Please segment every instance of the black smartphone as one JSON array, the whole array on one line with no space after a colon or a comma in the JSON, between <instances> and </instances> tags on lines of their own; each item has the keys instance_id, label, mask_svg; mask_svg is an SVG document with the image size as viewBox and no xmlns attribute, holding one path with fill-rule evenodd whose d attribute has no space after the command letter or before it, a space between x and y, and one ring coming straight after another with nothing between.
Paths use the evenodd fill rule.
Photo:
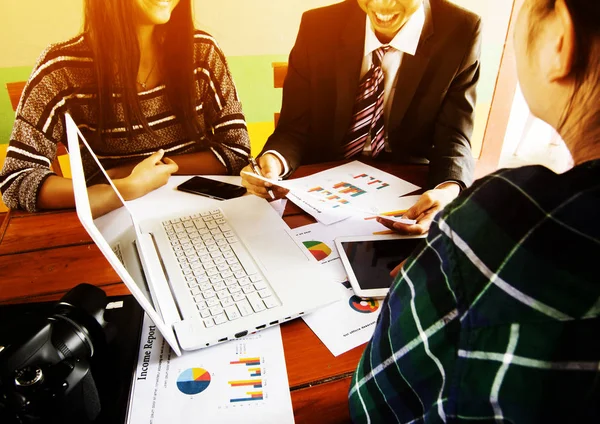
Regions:
<instances>
[{"instance_id":1,"label":"black smartphone","mask_svg":"<svg viewBox=\"0 0 600 424\"><path fill-rule=\"evenodd\" d=\"M220 200L225 200L241 196L246 193L246 188L232 184L222 182L198 176L195 176L177 186L178 190L196 194Z\"/></svg>"}]
</instances>

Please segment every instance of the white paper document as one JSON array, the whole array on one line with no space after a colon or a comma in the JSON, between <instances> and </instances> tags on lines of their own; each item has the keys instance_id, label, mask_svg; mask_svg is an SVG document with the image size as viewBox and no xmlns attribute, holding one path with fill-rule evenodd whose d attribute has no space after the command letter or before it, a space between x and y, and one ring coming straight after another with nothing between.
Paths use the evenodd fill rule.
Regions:
<instances>
[{"instance_id":1,"label":"white paper document","mask_svg":"<svg viewBox=\"0 0 600 424\"><path fill-rule=\"evenodd\" d=\"M254 174L250 174L254 177L289 190L286 197L323 224L330 225L354 216L376 215L392 208L399 197L420 189L420 187L399 178L358 161L355 161L305 177L283 181L270 180Z\"/></svg>"},{"instance_id":2,"label":"white paper document","mask_svg":"<svg viewBox=\"0 0 600 424\"><path fill-rule=\"evenodd\" d=\"M133 379L127 419L128 424L150 424L225 423L262 423L266 422L293 423L294 419L280 328L278 326L212 347L185 353L179 358L173 353L149 318L145 315L137 367Z\"/></svg>"},{"instance_id":3,"label":"white paper document","mask_svg":"<svg viewBox=\"0 0 600 424\"><path fill-rule=\"evenodd\" d=\"M399 197L418 190L420 187L399 178L358 161L354 161L343 165L302 178L285 181L285 188L290 190L287 197L308 213L315 217L320 222L327 225L344 220L351 216L363 216L371 214L378 214L387 210L391 210Z\"/></svg>"},{"instance_id":4,"label":"white paper document","mask_svg":"<svg viewBox=\"0 0 600 424\"><path fill-rule=\"evenodd\" d=\"M339 283L341 300L335 303L304 316L303 319L312 330L331 352L335 357L370 340L373 334L376 322L379 314L382 301L373 299L366 300L355 296L349 282Z\"/></svg>"}]
</instances>

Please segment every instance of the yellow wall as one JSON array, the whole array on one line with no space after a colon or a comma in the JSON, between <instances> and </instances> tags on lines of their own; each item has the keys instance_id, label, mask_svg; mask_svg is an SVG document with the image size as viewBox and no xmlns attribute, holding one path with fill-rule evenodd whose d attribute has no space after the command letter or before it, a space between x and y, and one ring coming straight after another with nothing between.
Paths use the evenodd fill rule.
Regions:
<instances>
[{"instance_id":1,"label":"yellow wall","mask_svg":"<svg viewBox=\"0 0 600 424\"><path fill-rule=\"evenodd\" d=\"M32 66L41 52L49 43L61 41L73 36L79 32L81 28L83 4L83 0L1 0L0 11L0 49L0 68L24 66Z\"/></svg>"}]
</instances>

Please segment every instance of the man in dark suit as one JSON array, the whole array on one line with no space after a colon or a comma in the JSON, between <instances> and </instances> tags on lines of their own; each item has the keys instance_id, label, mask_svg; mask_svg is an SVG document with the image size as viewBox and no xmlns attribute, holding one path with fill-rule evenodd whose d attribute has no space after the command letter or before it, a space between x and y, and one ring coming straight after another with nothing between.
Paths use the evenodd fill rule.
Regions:
<instances>
[{"instance_id":1,"label":"man in dark suit","mask_svg":"<svg viewBox=\"0 0 600 424\"><path fill-rule=\"evenodd\" d=\"M416 235L426 232L434 215L458 195L461 189L472 183L474 163L470 146L477 85L480 67L481 22L479 17L445 0L347 0L337 4L308 11L303 15L296 42L289 56L288 72L284 83L282 108L279 123L257 159L263 174L269 178L285 177L301 164L375 156L379 159L400 163L420 163L429 165L428 190L405 216L418 220L416 225L382 222L402 232ZM364 83L377 65L383 73L382 137L373 126L358 148L352 147L352 129L359 118L358 99ZM251 192L267 198L270 185L243 173L243 183ZM381 136L380 148L373 143Z\"/></svg>"}]
</instances>

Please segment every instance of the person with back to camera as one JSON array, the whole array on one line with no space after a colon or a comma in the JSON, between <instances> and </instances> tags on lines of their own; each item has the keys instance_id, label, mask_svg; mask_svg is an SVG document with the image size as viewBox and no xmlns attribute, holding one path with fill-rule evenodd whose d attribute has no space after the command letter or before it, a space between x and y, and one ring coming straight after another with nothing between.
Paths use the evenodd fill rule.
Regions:
<instances>
[{"instance_id":1,"label":"person with back to camera","mask_svg":"<svg viewBox=\"0 0 600 424\"><path fill-rule=\"evenodd\" d=\"M384 303L371 341L367 345L350 385L349 404L353 422L493 423L600 423L600 282L597 265L600 254L600 134L600 3L596 0L526 0L519 14L514 35L518 74L522 90L533 114L557 129L571 152L575 167L559 175L540 165L500 170L477 181L435 217L426 240L401 267Z\"/></svg>"},{"instance_id":2,"label":"person with back to camera","mask_svg":"<svg viewBox=\"0 0 600 424\"><path fill-rule=\"evenodd\" d=\"M152 0L85 0L84 32L69 41L49 46L42 54L24 90L18 108L5 163L0 176L0 189L7 206L31 211L75 207L71 180L55 175L49 168L59 142L66 144L64 113L69 112L126 199L137 198L165 184L171 174L237 174L248 161L249 139L241 106L223 53L211 35L194 29L191 0L156 1ZM88 187L94 216L119 207L120 202L107 184L98 184ZM95 169L91 156L83 157L86 174Z\"/></svg>"},{"instance_id":3,"label":"person with back to camera","mask_svg":"<svg viewBox=\"0 0 600 424\"><path fill-rule=\"evenodd\" d=\"M479 17L445 0L347 0L337 4L304 12L295 44L290 54L287 76L284 83L281 114L277 126L258 158L262 174L268 178L287 177L298 165L346 159L374 158L386 162L428 164L428 189L408 212L405 217L418 220L415 225L379 221L405 234L421 234L426 232L434 214L472 183L474 164L470 146L480 65L481 21ZM267 198L270 185L242 172L243 183L251 193ZM252 174L252 167L243 169ZM275 190L280 197L284 192Z\"/></svg>"}]
</instances>

